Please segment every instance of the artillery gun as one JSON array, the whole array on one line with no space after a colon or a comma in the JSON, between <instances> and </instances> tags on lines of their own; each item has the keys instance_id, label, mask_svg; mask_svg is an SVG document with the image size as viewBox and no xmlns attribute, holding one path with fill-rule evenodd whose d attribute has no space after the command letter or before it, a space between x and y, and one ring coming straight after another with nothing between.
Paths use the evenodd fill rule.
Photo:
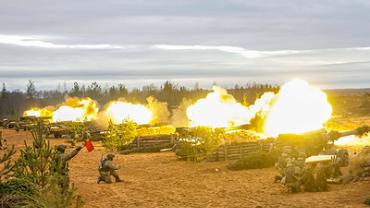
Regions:
<instances>
[{"instance_id":1,"label":"artillery gun","mask_svg":"<svg viewBox=\"0 0 370 208\"><path fill-rule=\"evenodd\" d=\"M88 129L89 126L91 126L91 122L89 121L82 122L68 121L60 121L62 122L57 122L51 123L50 128L50 134L54 134L54 138L61 138L66 135L73 136L73 134L77 133L78 135L82 134L83 129Z\"/></svg>"},{"instance_id":2,"label":"artillery gun","mask_svg":"<svg viewBox=\"0 0 370 208\"><path fill-rule=\"evenodd\" d=\"M353 135L361 136L369 132L370 132L370 127L365 125L356 129L347 131L327 131L326 129L322 129L315 131L308 132L303 134L281 134L277 137L275 143L279 150L279 147L287 146L291 146L297 149L304 149L307 156L316 155L323 151L325 148L327 151L328 143L332 143L342 137Z\"/></svg>"},{"instance_id":3,"label":"artillery gun","mask_svg":"<svg viewBox=\"0 0 370 208\"><path fill-rule=\"evenodd\" d=\"M2 123L2 127L7 129L11 129L15 127L16 123L16 120L14 119L10 119L4 118L6 119L3 119L1 123Z\"/></svg>"},{"instance_id":4,"label":"artillery gun","mask_svg":"<svg viewBox=\"0 0 370 208\"><path fill-rule=\"evenodd\" d=\"M51 117L43 117L27 116L23 116L21 117L20 117L18 125L19 125L19 128L24 130L25 131L29 130L36 126L38 122L41 122L45 127L49 127L50 123Z\"/></svg>"}]
</instances>

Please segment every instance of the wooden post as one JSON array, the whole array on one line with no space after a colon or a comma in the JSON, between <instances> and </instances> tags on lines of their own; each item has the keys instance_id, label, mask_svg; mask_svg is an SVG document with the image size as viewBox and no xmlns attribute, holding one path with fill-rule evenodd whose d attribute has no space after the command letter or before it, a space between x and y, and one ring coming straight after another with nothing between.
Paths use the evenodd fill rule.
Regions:
<instances>
[{"instance_id":1,"label":"wooden post","mask_svg":"<svg viewBox=\"0 0 370 208\"><path fill-rule=\"evenodd\" d=\"M228 160L228 156L227 151L228 153L227 148L225 143L224 146L224 156L225 154L224 160L227 161Z\"/></svg>"},{"instance_id":2,"label":"wooden post","mask_svg":"<svg viewBox=\"0 0 370 208\"><path fill-rule=\"evenodd\" d=\"M244 156L243 155L242 152L243 154L242 149L243 145L239 145L239 149L240 159Z\"/></svg>"},{"instance_id":3,"label":"wooden post","mask_svg":"<svg viewBox=\"0 0 370 208\"><path fill-rule=\"evenodd\" d=\"M137 137L137 146L139 149L140 145L140 137Z\"/></svg>"}]
</instances>

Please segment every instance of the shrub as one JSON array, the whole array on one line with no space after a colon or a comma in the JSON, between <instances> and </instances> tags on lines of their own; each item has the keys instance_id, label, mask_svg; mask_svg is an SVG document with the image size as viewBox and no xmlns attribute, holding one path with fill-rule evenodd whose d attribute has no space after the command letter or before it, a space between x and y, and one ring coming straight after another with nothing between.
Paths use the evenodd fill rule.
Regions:
<instances>
[{"instance_id":1,"label":"shrub","mask_svg":"<svg viewBox=\"0 0 370 208\"><path fill-rule=\"evenodd\" d=\"M15 150L13 145L11 149L6 149L2 156L0 158L0 168L1 166L0 173L0 182L4 179L5 179L11 176L11 173L13 169L14 165L11 160L12 156L14 155L16 151Z\"/></svg>"},{"instance_id":2,"label":"shrub","mask_svg":"<svg viewBox=\"0 0 370 208\"><path fill-rule=\"evenodd\" d=\"M33 142L31 146L25 142L25 148L20 150L21 155L16 162L14 170L15 176L19 178L25 178L30 180L34 183L41 186L45 185L48 178L52 174L51 170L51 166L55 152L50 146L50 142L46 140L43 133L45 128L41 122L37 122L39 123L32 129Z\"/></svg>"},{"instance_id":3,"label":"shrub","mask_svg":"<svg viewBox=\"0 0 370 208\"><path fill-rule=\"evenodd\" d=\"M231 170L237 170L252 169L267 168L273 166L275 162L275 159L273 155L269 153L260 151L260 152L251 153L251 154L234 162L229 164L227 167Z\"/></svg>"},{"instance_id":4,"label":"shrub","mask_svg":"<svg viewBox=\"0 0 370 208\"><path fill-rule=\"evenodd\" d=\"M60 181L69 175L63 175L60 171L55 171L55 167L60 167L61 165L57 162L63 162L59 160L55 160L56 150L50 147L50 143L46 139L43 133L45 129L42 123L39 121L32 131L33 139L32 145L28 145L25 141L25 149L20 150L21 154L15 164L14 173L15 179L0 184L0 189L6 193L2 195L2 201L7 205L4 207L16 207L22 205L21 207L55 208L67 208L73 205L80 208L81 202L80 197L75 195L73 187L62 187Z\"/></svg>"},{"instance_id":5,"label":"shrub","mask_svg":"<svg viewBox=\"0 0 370 208\"><path fill-rule=\"evenodd\" d=\"M364 204L368 205L369 207L370 205L370 197L369 197L365 199Z\"/></svg>"},{"instance_id":6,"label":"shrub","mask_svg":"<svg viewBox=\"0 0 370 208\"><path fill-rule=\"evenodd\" d=\"M190 131L184 132L177 144L175 150L176 153L180 158L189 160L200 161L206 158L207 155L212 152L221 145L224 141L223 137L224 131L223 129L214 129L207 127L193 127Z\"/></svg>"},{"instance_id":7,"label":"shrub","mask_svg":"<svg viewBox=\"0 0 370 208\"><path fill-rule=\"evenodd\" d=\"M23 207L26 208L35 208L33 207L42 208L60 208L75 207L77 208L82 207L83 203L80 196L74 194L74 187L69 188L66 192L59 184L57 179L50 177L47 185L41 188L34 194L30 197L28 199Z\"/></svg>"},{"instance_id":8,"label":"shrub","mask_svg":"<svg viewBox=\"0 0 370 208\"><path fill-rule=\"evenodd\" d=\"M114 125L110 120L108 130L108 135L103 139L103 143L105 147L111 150L120 150L122 149L133 141L137 136L138 135L137 130L137 125L135 122L129 121L125 121L121 124L117 125Z\"/></svg>"},{"instance_id":9,"label":"shrub","mask_svg":"<svg viewBox=\"0 0 370 208\"><path fill-rule=\"evenodd\" d=\"M19 179L15 178L2 183L0 183L0 207L4 208L19 207L26 205L28 200L32 195L36 193L35 187L30 181L23 179Z\"/></svg>"},{"instance_id":10,"label":"shrub","mask_svg":"<svg viewBox=\"0 0 370 208\"><path fill-rule=\"evenodd\" d=\"M30 195L34 193L35 192L33 184L29 181L25 179L23 179L15 178L2 183L0 183L0 195L13 194L21 193L23 194Z\"/></svg>"}]
</instances>

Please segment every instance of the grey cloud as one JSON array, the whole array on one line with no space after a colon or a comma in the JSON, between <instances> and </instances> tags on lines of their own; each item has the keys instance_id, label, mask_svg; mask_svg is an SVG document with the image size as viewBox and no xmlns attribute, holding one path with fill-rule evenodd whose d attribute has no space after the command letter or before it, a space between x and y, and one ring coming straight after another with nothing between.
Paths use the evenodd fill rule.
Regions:
<instances>
[{"instance_id":1,"label":"grey cloud","mask_svg":"<svg viewBox=\"0 0 370 208\"><path fill-rule=\"evenodd\" d=\"M365 0L344 1L316 0L311 1L275 0L260 1L226 0L217 1L211 0L169 0L147 1L143 0L129 1L80 1L68 0L51 2L46 0L16 1L1 1L0 14L1 35L32 37L20 44L0 44L0 81L8 83L11 88L21 87L28 78L36 80L40 87L55 87L55 83L94 80L98 81L127 82L131 87L151 82L158 83L167 79L190 85L198 80L206 85L210 80L231 85L235 82L259 81L277 83L286 81L296 75L325 87L369 87L370 83L369 73L370 21L370 3ZM168 50L169 46L175 48L180 50ZM163 49L154 47L161 44Z\"/></svg>"}]
</instances>

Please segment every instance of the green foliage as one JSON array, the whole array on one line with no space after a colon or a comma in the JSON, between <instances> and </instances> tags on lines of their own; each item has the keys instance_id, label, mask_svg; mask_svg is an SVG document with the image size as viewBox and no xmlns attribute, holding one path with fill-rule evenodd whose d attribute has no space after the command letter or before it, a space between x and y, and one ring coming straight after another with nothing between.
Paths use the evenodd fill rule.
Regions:
<instances>
[{"instance_id":1,"label":"green foliage","mask_svg":"<svg viewBox=\"0 0 370 208\"><path fill-rule=\"evenodd\" d=\"M9 195L20 195L18 194L29 196L35 193L35 188L32 182L28 180L24 179L15 178L4 182L2 183L0 183L0 196Z\"/></svg>"},{"instance_id":2,"label":"green foliage","mask_svg":"<svg viewBox=\"0 0 370 208\"><path fill-rule=\"evenodd\" d=\"M27 202L29 197L30 197L37 192L36 191L34 184L28 180L23 179L15 178L2 183L0 183L0 204L2 208L20 207L24 206Z\"/></svg>"},{"instance_id":3,"label":"green foliage","mask_svg":"<svg viewBox=\"0 0 370 208\"><path fill-rule=\"evenodd\" d=\"M11 149L5 149L5 151L1 157L0 158L0 182L4 179L5 179L10 176L11 172L13 169L14 165L11 160L12 156L14 155L16 151L15 150L13 145Z\"/></svg>"},{"instance_id":4,"label":"green foliage","mask_svg":"<svg viewBox=\"0 0 370 208\"><path fill-rule=\"evenodd\" d=\"M21 178L26 178L37 184L41 186L45 185L48 178L52 173L51 170L51 166L55 152L50 146L50 142L46 140L43 133L44 129L42 122L38 121L37 125L32 129L33 142L31 147L25 142L25 148L19 151L21 154L19 158L16 162L14 171L16 177Z\"/></svg>"},{"instance_id":5,"label":"green foliage","mask_svg":"<svg viewBox=\"0 0 370 208\"><path fill-rule=\"evenodd\" d=\"M55 208L78 207L82 207L82 201L80 196L74 194L74 189L73 187L67 190L68 191L63 191L61 186L59 186L58 181L53 177L49 177L47 182L44 187L40 187L30 181L26 179L13 179L0 184L0 207L9 208L13 207L32 208Z\"/></svg>"},{"instance_id":6,"label":"green foliage","mask_svg":"<svg viewBox=\"0 0 370 208\"><path fill-rule=\"evenodd\" d=\"M196 161L200 161L206 158L206 156L212 152L221 145L224 141L223 137L224 133L224 129L214 129L207 127L194 127L189 131L185 132L180 138L176 147L175 151L178 156L183 159L193 160Z\"/></svg>"},{"instance_id":7,"label":"green foliage","mask_svg":"<svg viewBox=\"0 0 370 208\"><path fill-rule=\"evenodd\" d=\"M107 136L103 139L103 143L105 147L111 150L120 150L122 149L133 141L138 135L137 128L137 124L134 122L125 120L122 124L116 125L115 125L110 121L109 123L108 132Z\"/></svg>"},{"instance_id":8,"label":"green foliage","mask_svg":"<svg viewBox=\"0 0 370 208\"><path fill-rule=\"evenodd\" d=\"M37 95L37 93L35 85L33 81L31 80L29 80L27 86L26 94L28 99L32 99L36 97Z\"/></svg>"},{"instance_id":9,"label":"green foliage","mask_svg":"<svg viewBox=\"0 0 370 208\"><path fill-rule=\"evenodd\" d=\"M86 122L72 122L68 125L71 125L69 126L73 135L74 134L76 134L74 133L81 135L84 129L86 124L84 123Z\"/></svg>"},{"instance_id":10,"label":"green foliage","mask_svg":"<svg viewBox=\"0 0 370 208\"><path fill-rule=\"evenodd\" d=\"M275 160L274 156L270 153L260 151L260 152L251 153L251 154L234 162L229 164L227 167L231 170L235 170L254 169L267 168L273 166L275 162Z\"/></svg>"},{"instance_id":11,"label":"green foliage","mask_svg":"<svg viewBox=\"0 0 370 208\"><path fill-rule=\"evenodd\" d=\"M367 197L364 202L364 204L368 205L369 207L370 205L370 197Z\"/></svg>"},{"instance_id":12,"label":"green foliage","mask_svg":"<svg viewBox=\"0 0 370 208\"><path fill-rule=\"evenodd\" d=\"M33 142L30 147L25 141L25 148L21 150L21 154L19 158L15 163L14 172L15 179L0 184L0 190L5 193L0 193L2 197L1 200L5 203L5 207L12 207L63 208L75 206L76 207L80 207L82 203L81 198L77 195L74 194L74 189L69 187L61 187L61 181L67 179L68 175L64 175L59 171L55 171L55 167L61 167L61 164L55 164L63 161L57 159L58 153L51 147L49 141L46 140L43 133L45 128L40 120L37 124L32 130Z\"/></svg>"},{"instance_id":13,"label":"green foliage","mask_svg":"<svg viewBox=\"0 0 370 208\"><path fill-rule=\"evenodd\" d=\"M62 187L58 184L58 179L51 177L48 182L46 186L42 187L36 194L33 194L27 201L25 205L21 207L28 208L35 208L33 207L42 208L58 208L75 207L77 208L82 207L83 203L80 196L74 194L75 189L72 187L66 191L62 190Z\"/></svg>"}]
</instances>

